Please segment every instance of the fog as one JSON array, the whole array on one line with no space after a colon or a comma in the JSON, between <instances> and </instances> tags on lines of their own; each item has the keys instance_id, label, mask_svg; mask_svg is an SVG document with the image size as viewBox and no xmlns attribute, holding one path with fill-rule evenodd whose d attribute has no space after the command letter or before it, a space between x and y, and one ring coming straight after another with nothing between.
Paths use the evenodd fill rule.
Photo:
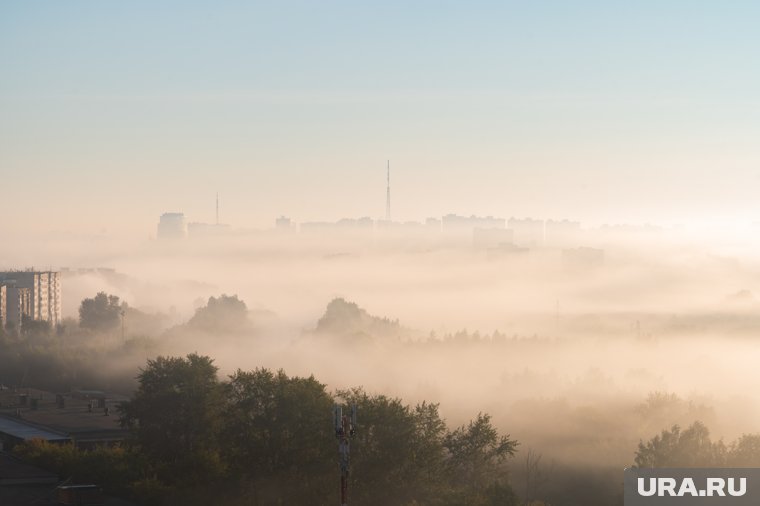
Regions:
<instances>
[{"instance_id":1,"label":"fog","mask_svg":"<svg viewBox=\"0 0 760 506\"><path fill-rule=\"evenodd\" d=\"M159 354L205 353L214 358L222 374L259 367L284 370L293 375L313 375L332 390L355 386L401 398L406 402L436 401L449 425L462 424L479 411L491 414L497 427L521 442L519 461L531 451L558 465L616 469L632 464L637 444L674 425L703 421L716 439L729 440L760 429L760 394L752 387L760 357L757 330L760 326L760 264L751 243L714 241L714 236L645 230L588 232L575 244L532 246L521 250L477 249L465 238L413 238L357 233L312 236L263 232L173 242L147 241L118 247L107 241L93 241L81 256L69 245L82 240L52 241L40 261L64 258L70 263L63 280L64 315L76 319L80 301L102 290L115 295L146 314L161 315L146 326L125 318L126 343L111 364L114 374L133 374L146 359ZM186 323L210 296L236 295L248 305L248 321L243 325L199 329ZM593 247L594 254L573 255L577 243ZM17 252L9 248L3 261L12 261Z\"/></svg>"}]
</instances>

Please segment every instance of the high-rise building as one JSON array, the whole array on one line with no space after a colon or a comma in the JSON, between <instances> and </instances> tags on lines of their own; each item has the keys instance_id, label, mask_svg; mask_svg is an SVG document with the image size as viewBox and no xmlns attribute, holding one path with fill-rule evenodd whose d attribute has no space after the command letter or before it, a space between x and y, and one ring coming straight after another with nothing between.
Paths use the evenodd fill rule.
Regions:
<instances>
[{"instance_id":1,"label":"high-rise building","mask_svg":"<svg viewBox=\"0 0 760 506\"><path fill-rule=\"evenodd\" d=\"M565 220L547 220L545 223L545 244L549 246L560 246L564 247L573 246L577 244L581 237L581 222Z\"/></svg>"},{"instance_id":2,"label":"high-rise building","mask_svg":"<svg viewBox=\"0 0 760 506\"><path fill-rule=\"evenodd\" d=\"M59 272L49 271L14 271L0 272L0 284L3 288L0 298L3 308L0 313L4 326L9 323L20 324L25 316L35 320L47 321L52 325L60 324L62 320L61 289L61 277Z\"/></svg>"},{"instance_id":3,"label":"high-rise building","mask_svg":"<svg viewBox=\"0 0 760 506\"><path fill-rule=\"evenodd\" d=\"M0 284L0 331L7 325L7 286Z\"/></svg>"},{"instance_id":4,"label":"high-rise building","mask_svg":"<svg viewBox=\"0 0 760 506\"><path fill-rule=\"evenodd\" d=\"M204 239L222 236L223 235L229 233L229 226L225 224L214 224L195 222L187 223L187 236L191 239Z\"/></svg>"},{"instance_id":5,"label":"high-rise building","mask_svg":"<svg viewBox=\"0 0 760 506\"><path fill-rule=\"evenodd\" d=\"M544 220L528 218L520 219L511 217L508 221L508 228L513 230L515 243L521 246L539 247L544 245L545 239L545 225Z\"/></svg>"},{"instance_id":6,"label":"high-rise building","mask_svg":"<svg viewBox=\"0 0 760 506\"><path fill-rule=\"evenodd\" d=\"M448 214L442 217L442 228L443 232L465 232L469 237L475 228L488 229L504 229L506 221L502 218L498 218L490 216L485 217L471 216L460 216L453 214Z\"/></svg>"},{"instance_id":7,"label":"high-rise building","mask_svg":"<svg viewBox=\"0 0 760 506\"><path fill-rule=\"evenodd\" d=\"M295 232L295 226L291 219L285 216L281 216L275 220L275 229L280 232Z\"/></svg>"},{"instance_id":8,"label":"high-rise building","mask_svg":"<svg viewBox=\"0 0 760 506\"><path fill-rule=\"evenodd\" d=\"M162 214L157 228L157 239L184 239L186 236L186 231L185 218L183 213L170 213L172 212Z\"/></svg>"},{"instance_id":9,"label":"high-rise building","mask_svg":"<svg viewBox=\"0 0 760 506\"><path fill-rule=\"evenodd\" d=\"M14 282L6 286L8 295L6 308L7 320L6 325L11 325L17 327L23 322L24 316L33 319L33 303L32 290L27 287L18 287Z\"/></svg>"},{"instance_id":10,"label":"high-rise building","mask_svg":"<svg viewBox=\"0 0 760 506\"><path fill-rule=\"evenodd\" d=\"M501 228L475 228L473 231L473 244L476 249L483 249L494 248L506 245L512 245L513 241L513 232L511 229Z\"/></svg>"}]
</instances>

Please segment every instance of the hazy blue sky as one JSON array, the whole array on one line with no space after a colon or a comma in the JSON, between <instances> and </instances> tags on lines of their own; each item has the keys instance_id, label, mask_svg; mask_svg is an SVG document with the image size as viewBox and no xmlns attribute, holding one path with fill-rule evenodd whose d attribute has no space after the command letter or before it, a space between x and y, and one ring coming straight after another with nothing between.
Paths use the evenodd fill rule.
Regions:
<instances>
[{"instance_id":1,"label":"hazy blue sky","mask_svg":"<svg viewBox=\"0 0 760 506\"><path fill-rule=\"evenodd\" d=\"M152 232L161 211L183 210L190 220L213 220L214 192L222 194L222 219L238 227L268 226L281 213L300 221L385 214L384 161L391 158L394 219L421 219L447 212L573 218L589 223L635 221L760 220L760 29L760 3L732 1L336 2L0 1L0 210L16 219L0 221L0 232L18 229L127 232L145 237Z\"/></svg>"}]
</instances>

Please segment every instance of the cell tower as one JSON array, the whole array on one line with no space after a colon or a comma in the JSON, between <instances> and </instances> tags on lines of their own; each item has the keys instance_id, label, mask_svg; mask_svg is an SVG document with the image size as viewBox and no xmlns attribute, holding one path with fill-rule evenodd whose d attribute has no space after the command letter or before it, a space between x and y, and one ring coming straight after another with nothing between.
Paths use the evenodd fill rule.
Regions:
<instances>
[{"instance_id":1,"label":"cell tower","mask_svg":"<svg viewBox=\"0 0 760 506\"><path fill-rule=\"evenodd\" d=\"M386 204L386 215L385 220L390 223L391 220L391 208L390 185L390 180L389 163L389 159L387 162L387 181Z\"/></svg>"},{"instance_id":2,"label":"cell tower","mask_svg":"<svg viewBox=\"0 0 760 506\"><path fill-rule=\"evenodd\" d=\"M338 441L339 462L341 474L341 506L348 506L348 483L350 460L350 446L349 439L355 435L357 410L356 405L352 405L350 411L350 415L344 415L342 406L334 405L334 422L335 434Z\"/></svg>"}]
</instances>

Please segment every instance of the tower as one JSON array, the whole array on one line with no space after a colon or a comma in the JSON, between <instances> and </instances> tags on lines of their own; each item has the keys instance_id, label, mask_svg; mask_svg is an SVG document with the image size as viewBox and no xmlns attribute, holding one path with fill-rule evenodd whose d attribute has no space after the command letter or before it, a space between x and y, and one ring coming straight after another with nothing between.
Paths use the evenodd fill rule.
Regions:
<instances>
[{"instance_id":1,"label":"tower","mask_svg":"<svg viewBox=\"0 0 760 506\"><path fill-rule=\"evenodd\" d=\"M219 202L218 191L216 194L216 224L218 227L219 223Z\"/></svg>"},{"instance_id":2,"label":"tower","mask_svg":"<svg viewBox=\"0 0 760 506\"><path fill-rule=\"evenodd\" d=\"M350 439L355 436L357 423L357 407L355 404L350 407L350 415L344 415L342 406L334 405L334 420L335 434L338 441L338 450L341 475L340 492L341 490L341 506L348 506L348 491L350 464Z\"/></svg>"},{"instance_id":3,"label":"tower","mask_svg":"<svg viewBox=\"0 0 760 506\"><path fill-rule=\"evenodd\" d=\"M386 204L386 215L385 220L390 223L391 220L391 205L390 188L390 184L389 159L387 162L387 181Z\"/></svg>"}]
</instances>

